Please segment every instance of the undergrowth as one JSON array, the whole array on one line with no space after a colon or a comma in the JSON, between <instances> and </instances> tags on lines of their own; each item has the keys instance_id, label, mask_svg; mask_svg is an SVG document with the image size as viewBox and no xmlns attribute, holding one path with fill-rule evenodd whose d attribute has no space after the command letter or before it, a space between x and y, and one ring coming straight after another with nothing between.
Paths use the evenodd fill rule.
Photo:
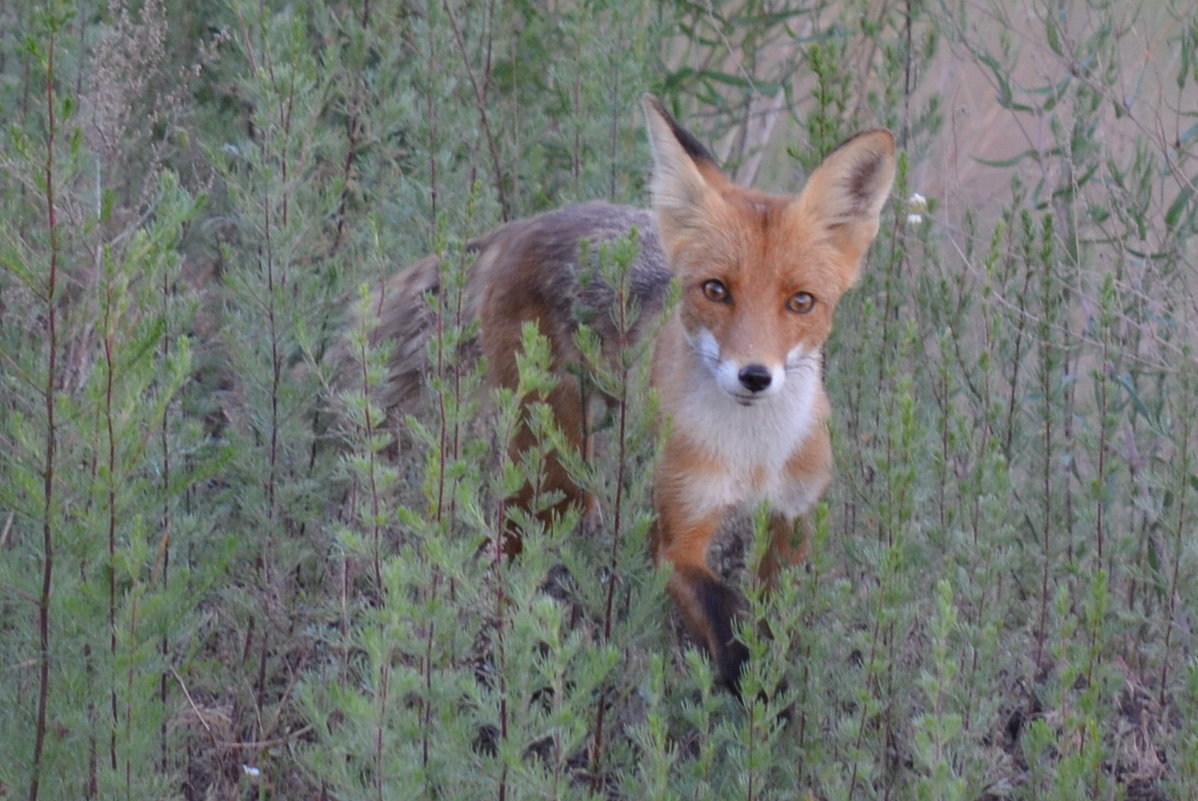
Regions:
<instances>
[{"instance_id":1,"label":"undergrowth","mask_svg":"<svg viewBox=\"0 0 1198 801\"><path fill-rule=\"evenodd\" d=\"M1198 797L1198 668L1192 628L1198 567L1198 311L1194 265L1198 16L1187 2L880 0L772 3L294 3L63 2L0 4L0 587L0 798L436 798L1185 799ZM825 358L838 476L809 523L810 557L767 595L743 580L760 554L762 514L736 521L710 557L745 590L771 637L748 626L744 705L714 687L711 666L680 630L648 551L650 477L660 436L643 341L608 362L584 332L584 364L551 375L545 339L527 330L518 391L489 390L461 293L474 258L467 242L506 221L586 198L644 204L648 156L637 101L654 91L742 182L792 192L823 155L860 128L890 127L902 146L898 182L859 286L842 302ZM441 261L426 395L400 420L378 405L391 347L373 336L373 312L386 278L430 252ZM519 423L519 402L580 374L613 399L594 458L569 451L544 408L533 419L544 447L516 456L502 446ZM551 448L598 503L599 516L566 515L549 526L504 501L539 475ZM585 256L612 286L623 286L636 237ZM525 531L519 558L501 555L511 525ZM628 331L640 310L622 300L613 318Z\"/></svg>"}]
</instances>

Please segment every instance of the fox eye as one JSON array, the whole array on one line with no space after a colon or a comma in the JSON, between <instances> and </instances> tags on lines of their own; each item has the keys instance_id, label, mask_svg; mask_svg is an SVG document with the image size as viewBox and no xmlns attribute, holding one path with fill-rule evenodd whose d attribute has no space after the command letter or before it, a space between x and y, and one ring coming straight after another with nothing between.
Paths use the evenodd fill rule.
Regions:
<instances>
[{"instance_id":1,"label":"fox eye","mask_svg":"<svg viewBox=\"0 0 1198 801\"><path fill-rule=\"evenodd\" d=\"M702 290L705 297L712 302L723 303L728 302L730 298L728 290L721 281L714 279L706 280L702 285Z\"/></svg>"},{"instance_id":2,"label":"fox eye","mask_svg":"<svg viewBox=\"0 0 1198 801\"><path fill-rule=\"evenodd\" d=\"M814 308L816 301L813 295L807 292L798 292L786 301L786 307L788 311L799 314L807 314Z\"/></svg>"}]
</instances>

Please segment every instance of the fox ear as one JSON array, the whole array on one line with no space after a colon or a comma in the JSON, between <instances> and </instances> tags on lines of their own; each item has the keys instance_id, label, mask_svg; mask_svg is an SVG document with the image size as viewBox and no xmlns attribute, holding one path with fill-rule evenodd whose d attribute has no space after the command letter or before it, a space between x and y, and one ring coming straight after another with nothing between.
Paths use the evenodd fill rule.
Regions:
<instances>
[{"instance_id":1,"label":"fox ear","mask_svg":"<svg viewBox=\"0 0 1198 801\"><path fill-rule=\"evenodd\" d=\"M844 254L846 263L851 265L847 285L854 281L862 258L878 231L881 210L889 194L895 174L895 140L889 131L878 129L858 134L833 151L812 174L798 199L799 218L823 229L829 242Z\"/></svg>"},{"instance_id":2,"label":"fox ear","mask_svg":"<svg viewBox=\"0 0 1198 801\"><path fill-rule=\"evenodd\" d=\"M728 183L708 150L691 134L679 126L656 97L646 94L643 101L654 165L651 187L652 206L657 215L663 236L669 239L671 235L700 225L709 220L714 207L722 201L718 193Z\"/></svg>"}]
</instances>

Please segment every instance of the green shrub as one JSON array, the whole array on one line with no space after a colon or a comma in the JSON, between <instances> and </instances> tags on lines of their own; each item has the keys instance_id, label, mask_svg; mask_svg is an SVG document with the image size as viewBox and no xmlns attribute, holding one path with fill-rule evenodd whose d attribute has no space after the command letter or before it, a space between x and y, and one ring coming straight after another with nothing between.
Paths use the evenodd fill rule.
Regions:
<instances>
[{"instance_id":1,"label":"green shrub","mask_svg":"<svg viewBox=\"0 0 1198 801\"><path fill-rule=\"evenodd\" d=\"M403 3L80 2L0 7L0 651L0 797L385 798L1189 798L1198 796L1198 672L1191 652L1198 511L1198 372L1193 259L1198 17L1186 2L1010 4L872 0L778 4L407 2ZM791 192L822 155L859 128L891 127L902 147L898 186L859 286L842 302L825 361L839 474L810 524L811 556L769 595L744 585L771 638L749 626L745 705L714 689L711 668L674 623L661 572L647 558L650 477L659 435L643 345L605 366L584 336L589 371L617 398L593 463L570 453L570 471L600 501L601 524L570 515L547 528L503 501L538 475L544 454L507 455L520 398L551 381L544 341L529 331L520 392L489 391L457 295L472 264L467 242L505 221L584 198L643 203L648 161L637 99L653 90L745 182ZM389 347L371 340L371 307L383 279L431 252L443 264L426 408L393 426L376 403ZM737 583L760 554L759 519L735 524L711 559ZM596 255L609 280L619 284L631 254L627 243ZM497 555L510 525L526 529L520 558ZM562 452L561 432L541 413L542 441Z\"/></svg>"}]
</instances>

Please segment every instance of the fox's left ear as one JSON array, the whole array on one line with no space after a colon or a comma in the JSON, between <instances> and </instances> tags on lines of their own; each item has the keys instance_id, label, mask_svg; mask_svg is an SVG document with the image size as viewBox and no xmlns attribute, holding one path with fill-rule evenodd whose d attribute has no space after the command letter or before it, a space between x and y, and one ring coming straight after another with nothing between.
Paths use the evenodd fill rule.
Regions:
<instances>
[{"instance_id":1,"label":"fox's left ear","mask_svg":"<svg viewBox=\"0 0 1198 801\"><path fill-rule=\"evenodd\" d=\"M830 244L842 253L844 262L851 273L846 276L846 288L854 282L862 259L877 233L880 222L880 214L891 188L895 173L895 139L889 131L879 129L859 133L833 151L812 174L798 199L798 216L806 223L823 229Z\"/></svg>"}]
</instances>

